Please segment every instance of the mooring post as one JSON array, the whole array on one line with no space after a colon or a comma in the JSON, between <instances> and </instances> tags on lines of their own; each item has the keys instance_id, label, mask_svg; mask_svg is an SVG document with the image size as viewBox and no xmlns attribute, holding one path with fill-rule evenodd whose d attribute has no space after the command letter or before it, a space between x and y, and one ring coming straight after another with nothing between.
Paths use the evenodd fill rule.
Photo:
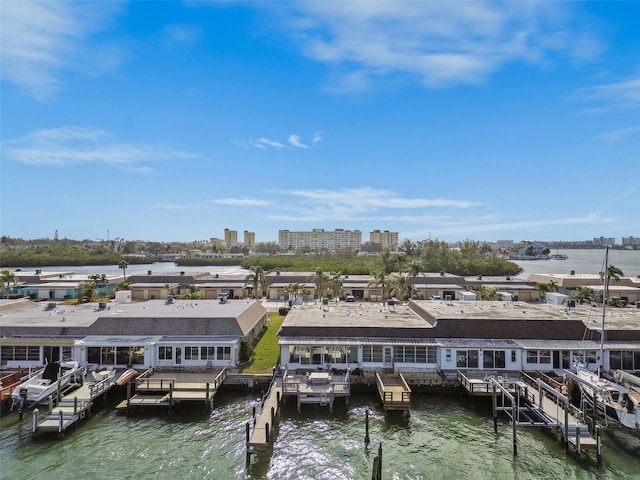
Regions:
<instances>
[{"instance_id":1,"label":"mooring post","mask_svg":"<svg viewBox=\"0 0 640 480\"><path fill-rule=\"evenodd\" d=\"M581 431L580 425L577 425L576 428L576 450L579 457L581 455L580 434L580 429Z\"/></svg>"},{"instance_id":2,"label":"mooring post","mask_svg":"<svg viewBox=\"0 0 640 480\"><path fill-rule=\"evenodd\" d=\"M74 398L74 415L77 415L78 409L78 399L76 395Z\"/></svg>"},{"instance_id":3,"label":"mooring post","mask_svg":"<svg viewBox=\"0 0 640 480\"><path fill-rule=\"evenodd\" d=\"M174 385L172 381L169 386L169 413L171 413L173 405L173 389Z\"/></svg>"},{"instance_id":4,"label":"mooring post","mask_svg":"<svg viewBox=\"0 0 640 480\"><path fill-rule=\"evenodd\" d=\"M33 411L32 420L32 432L33 434L37 433L37 428L38 430L37 423L37 416L39 411L36 407Z\"/></svg>"},{"instance_id":5,"label":"mooring post","mask_svg":"<svg viewBox=\"0 0 640 480\"><path fill-rule=\"evenodd\" d=\"M59 436L61 436L63 431L63 423L64 415L62 410L60 410L59 413L59 427L58 432Z\"/></svg>"},{"instance_id":6,"label":"mooring post","mask_svg":"<svg viewBox=\"0 0 640 480\"><path fill-rule=\"evenodd\" d=\"M250 440L250 426L249 422L246 422L245 429L246 443L248 444Z\"/></svg>"},{"instance_id":7,"label":"mooring post","mask_svg":"<svg viewBox=\"0 0 640 480\"><path fill-rule=\"evenodd\" d=\"M49 414L54 413L52 412L53 408L53 395L49 395Z\"/></svg>"},{"instance_id":8,"label":"mooring post","mask_svg":"<svg viewBox=\"0 0 640 480\"><path fill-rule=\"evenodd\" d=\"M273 406L271 408L271 421L272 425L274 424L275 420L275 410Z\"/></svg>"},{"instance_id":9,"label":"mooring post","mask_svg":"<svg viewBox=\"0 0 640 480\"><path fill-rule=\"evenodd\" d=\"M367 407L365 414L365 436L364 440L367 445L370 443L369 428L369 411Z\"/></svg>"},{"instance_id":10,"label":"mooring post","mask_svg":"<svg viewBox=\"0 0 640 480\"><path fill-rule=\"evenodd\" d=\"M269 423L265 423L265 439L267 444L271 443L270 442L270 436L269 427Z\"/></svg>"},{"instance_id":11,"label":"mooring post","mask_svg":"<svg viewBox=\"0 0 640 480\"><path fill-rule=\"evenodd\" d=\"M513 452L514 456L517 456L517 416L516 403L512 398L512 408L513 442Z\"/></svg>"},{"instance_id":12,"label":"mooring post","mask_svg":"<svg viewBox=\"0 0 640 480\"><path fill-rule=\"evenodd\" d=\"M61 385L59 380L57 383L57 392L56 401L56 405L60 402L61 392Z\"/></svg>"},{"instance_id":13,"label":"mooring post","mask_svg":"<svg viewBox=\"0 0 640 480\"><path fill-rule=\"evenodd\" d=\"M492 385L493 389L492 396L493 414L494 432L497 433L498 426L497 407L497 392L496 385L492 380Z\"/></svg>"},{"instance_id":14,"label":"mooring post","mask_svg":"<svg viewBox=\"0 0 640 480\"><path fill-rule=\"evenodd\" d=\"M601 462L601 440L600 429L600 425L596 425L595 435L596 437L596 455L597 463L600 464Z\"/></svg>"},{"instance_id":15,"label":"mooring post","mask_svg":"<svg viewBox=\"0 0 640 480\"><path fill-rule=\"evenodd\" d=\"M564 450L566 451L568 450L569 440L569 411L570 405L567 401L564 406L565 406L564 419L564 437L563 435Z\"/></svg>"}]
</instances>

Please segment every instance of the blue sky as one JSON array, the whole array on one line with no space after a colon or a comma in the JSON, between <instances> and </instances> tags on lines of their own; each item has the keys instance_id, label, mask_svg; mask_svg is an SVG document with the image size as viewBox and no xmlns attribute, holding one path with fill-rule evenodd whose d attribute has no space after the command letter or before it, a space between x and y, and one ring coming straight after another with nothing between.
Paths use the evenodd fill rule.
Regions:
<instances>
[{"instance_id":1,"label":"blue sky","mask_svg":"<svg viewBox=\"0 0 640 480\"><path fill-rule=\"evenodd\" d=\"M258 242L276 241L278 230L360 229L366 241L372 229L398 231L400 239L573 240L640 235L640 2L309 2L141 2L30 2L1 0L1 234L25 238L49 237L102 239L111 238L186 241L223 237L224 228L254 231Z\"/></svg>"}]
</instances>

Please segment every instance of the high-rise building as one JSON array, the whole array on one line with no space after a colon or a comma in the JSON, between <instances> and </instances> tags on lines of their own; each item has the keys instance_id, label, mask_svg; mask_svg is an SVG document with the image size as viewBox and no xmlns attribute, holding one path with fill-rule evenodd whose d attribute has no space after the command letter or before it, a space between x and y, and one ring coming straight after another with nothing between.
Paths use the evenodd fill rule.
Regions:
<instances>
[{"instance_id":1,"label":"high-rise building","mask_svg":"<svg viewBox=\"0 0 640 480\"><path fill-rule=\"evenodd\" d=\"M217 249L223 249L226 247L225 240L219 238L215 238L215 237L210 239L211 246Z\"/></svg>"},{"instance_id":2,"label":"high-rise building","mask_svg":"<svg viewBox=\"0 0 640 480\"><path fill-rule=\"evenodd\" d=\"M358 230L353 231L341 229L337 229L333 231L326 231L323 229L314 229L311 231L299 231L279 230L278 235L278 243L281 248L286 249L303 249L320 250L324 249L333 250L345 250L358 248L362 242L362 233Z\"/></svg>"},{"instance_id":3,"label":"high-rise building","mask_svg":"<svg viewBox=\"0 0 640 480\"><path fill-rule=\"evenodd\" d=\"M227 247L231 247L237 245L238 242L237 237L237 231L235 230L231 230L227 228L225 228L224 232L225 242Z\"/></svg>"},{"instance_id":4,"label":"high-rise building","mask_svg":"<svg viewBox=\"0 0 640 480\"><path fill-rule=\"evenodd\" d=\"M255 232L251 232L246 230L244 232L244 245L248 247L252 247L255 246Z\"/></svg>"},{"instance_id":5,"label":"high-rise building","mask_svg":"<svg viewBox=\"0 0 640 480\"><path fill-rule=\"evenodd\" d=\"M390 232L387 230L381 232L380 230L374 230L370 232L370 242L381 245L383 249L396 250L398 245L398 232Z\"/></svg>"}]
</instances>

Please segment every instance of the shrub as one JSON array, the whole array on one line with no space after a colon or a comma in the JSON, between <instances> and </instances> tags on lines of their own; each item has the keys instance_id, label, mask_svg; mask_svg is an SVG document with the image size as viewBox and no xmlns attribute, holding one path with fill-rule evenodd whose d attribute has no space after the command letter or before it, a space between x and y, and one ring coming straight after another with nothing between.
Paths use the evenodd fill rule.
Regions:
<instances>
[{"instance_id":1,"label":"shrub","mask_svg":"<svg viewBox=\"0 0 640 480\"><path fill-rule=\"evenodd\" d=\"M279 307L278 311L279 315L284 316L286 316L290 310L290 308L288 307Z\"/></svg>"}]
</instances>

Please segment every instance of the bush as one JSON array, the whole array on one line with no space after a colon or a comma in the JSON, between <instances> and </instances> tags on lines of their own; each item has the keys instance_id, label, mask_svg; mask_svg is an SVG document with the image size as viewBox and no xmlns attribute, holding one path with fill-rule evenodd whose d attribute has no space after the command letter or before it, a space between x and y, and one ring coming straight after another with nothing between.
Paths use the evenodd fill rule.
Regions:
<instances>
[{"instance_id":1,"label":"bush","mask_svg":"<svg viewBox=\"0 0 640 480\"><path fill-rule=\"evenodd\" d=\"M290 310L290 308L288 307L279 307L278 311L279 315L284 316L286 316Z\"/></svg>"},{"instance_id":2,"label":"bush","mask_svg":"<svg viewBox=\"0 0 640 480\"><path fill-rule=\"evenodd\" d=\"M252 357L254 352L254 348L253 345L245 340L241 340L240 351L240 361L243 362L249 361Z\"/></svg>"}]
</instances>

